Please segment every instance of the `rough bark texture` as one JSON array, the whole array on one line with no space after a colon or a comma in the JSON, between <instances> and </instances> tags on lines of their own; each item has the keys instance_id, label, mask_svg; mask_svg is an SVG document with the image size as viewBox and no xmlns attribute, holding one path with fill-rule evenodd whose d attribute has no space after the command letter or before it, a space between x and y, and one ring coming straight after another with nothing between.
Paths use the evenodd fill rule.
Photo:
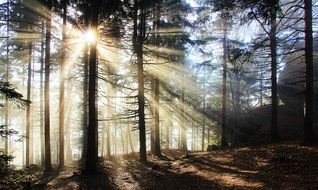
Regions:
<instances>
[{"instance_id":1,"label":"rough bark texture","mask_svg":"<svg viewBox=\"0 0 318 190\"><path fill-rule=\"evenodd\" d=\"M85 171L88 173L97 173L98 153L98 144L97 127L98 129L97 116L98 113L97 108L97 80L97 54L96 43L92 43L90 46L89 68L88 102L88 117L87 140L87 148L86 155L87 155L85 163ZM100 1L92 1L91 13L92 17L91 18L91 30L97 34L98 20Z\"/></svg>"},{"instance_id":2,"label":"rough bark texture","mask_svg":"<svg viewBox=\"0 0 318 190\"><path fill-rule=\"evenodd\" d=\"M65 153L64 149L65 145L64 140L65 142L65 135L64 130L65 132L65 125L64 127L65 121L65 98L64 94L65 78L65 72L66 52L66 26L67 6L67 1L64 1L63 10L63 18L62 39L61 59L60 68L60 89L59 114L59 167L64 167Z\"/></svg>"},{"instance_id":3,"label":"rough bark texture","mask_svg":"<svg viewBox=\"0 0 318 190\"><path fill-rule=\"evenodd\" d=\"M32 163L32 153L33 153L31 141L32 137L31 132L32 134L30 127L31 129L31 106L28 106L26 109L26 137L27 135L26 142L26 166L29 166L30 164L30 159ZM27 87L27 100L30 101L31 101L31 82L32 74L31 76L32 68L32 43L29 43L29 56L28 70Z\"/></svg>"},{"instance_id":4,"label":"rough bark texture","mask_svg":"<svg viewBox=\"0 0 318 190\"><path fill-rule=\"evenodd\" d=\"M10 66L9 53L10 55L9 48L9 38L8 38L6 40L6 66L5 81L8 82L9 80L9 72ZM9 110L7 100L6 98L5 105L5 120L4 124L5 126L5 130L8 131L9 121ZM6 9L7 15L7 20L6 33L7 37L10 37L9 36L9 26L10 8L10 2L11 1L7 0L7 11ZM7 155L9 152L9 135L5 140L5 146L4 151Z\"/></svg>"},{"instance_id":5,"label":"rough bark texture","mask_svg":"<svg viewBox=\"0 0 318 190\"><path fill-rule=\"evenodd\" d=\"M187 127L185 119L185 111L184 107L185 103L185 82L184 84L185 78L185 74L183 70L182 73L182 80L183 78L181 93L181 124L180 122L181 128L181 148L183 151L187 151Z\"/></svg>"},{"instance_id":6,"label":"rough bark texture","mask_svg":"<svg viewBox=\"0 0 318 190\"><path fill-rule=\"evenodd\" d=\"M145 16L143 8L143 1L141 0L134 0L134 21L133 42L134 52L136 53L137 57L137 64L138 86L138 93L137 97L138 103L138 123L139 127L140 157L140 162L145 163L147 162L146 149L146 137L145 114L145 108L144 85L144 79L143 56L143 42L145 35ZM140 17L138 17L138 9L140 12ZM138 23L138 19L139 21L139 26Z\"/></svg>"},{"instance_id":7,"label":"rough bark texture","mask_svg":"<svg viewBox=\"0 0 318 190\"><path fill-rule=\"evenodd\" d=\"M225 21L223 21L223 80L222 99L222 129L221 146L224 146L222 147L228 146L227 133L227 128L226 124L227 120L226 114L227 102L227 92L226 94L227 88L227 60L226 56L227 46L227 27Z\"/></svg>"},{"instance_id":8,"label":"rough bark texture","mask_svg":"<svg viewBox=\"0 0 318 190\"><path fill-rule=\"evenodd\" d=\"M271 62L271 94L272 92L271 99L272 103L271 110L271 141L274 142L278 140L278 115L277 110L278 106L277 87L277 42L276 37L277 25L276 21L277 7L277 0L271 0L271 16L270 20L271 24L270 38L270 42Z\"/></svg>"},{"instance_id":9,"label":"rough bark texture","mask_svg":"<svg viewBox=\"0 0 318 190\"><path fill-rule=\"evenodd\" d=\"M83 119L82 123L83 131L83 136L82 155L82 159L84 164L85 162L86 157L87 141L87 136L88 118L88 46L86 46L83 51L84 57L83 56L84 70L84 74L83 81L84 79L83 88Z\"/></svg>"},{"instance_id":10,"label":"rough bark texture","mask_svg":"<svg viewBox=\"0 0 318 190\"><path fill-rule=\"evenodd\" d=\"M309 144L313 143L314 139L313 124L313 108L314 104L313 99L314 90L313 85L313 68L314 70L313 63L313 42L312 15L312 0L306 0L305 3L305 49L306 71L306 79L305 100L305 114L304 135L304 142L308 144Z\"/></svg>"},{"instance_id":11,"label":"rough bark texture","mask_svg":"<svg viewBox=\"0 0 318 190\"><path fill-rule=\"evenodd\" d=\"M41 56L40 61L41 59L40 72L40 125L41 149L41 166L45 167L45 149L44 128L44 113L43 115L44 109L43 101L44 87L43 82L44 84L44 40L42 40L41 43ZM42 22L42 24L43 32L42 30L43 36L45 32L44 29L44 22Z\"/></svg>"},{"instance_id":12,"label":"rough bark texture","mask_svg":"<svg viewBox=\"0 0 318 190\"><path fill-rule=\"evenodd\" d=\"M48 18L46 22L46 33L45 54L45 83L44 87L45 105L45 117L44 115L45 125L45 170L48 171L52 171L51 156L50 133L50 96L49 92L50 86L50 55L51 35L51 11L48 11ZM47 2L47 6L48 10L51 10L52 6L52 2L53 1L49 0Z\"/></svg>"},{"instance_id":13,"label":"rough bark texture","mask_svg":"<svg viewBox=\"0 0 318 190\"><path fill-rule=\"evenodd\" d=\"M161 156L160 139L160 133L159 116L159 88L160 82L159 84L159 79L160 78L156 77L154 79L154 88L155 110L155 128L154 132L155 142L155 155L159 157Z\"/></svg>"}]
</instances>

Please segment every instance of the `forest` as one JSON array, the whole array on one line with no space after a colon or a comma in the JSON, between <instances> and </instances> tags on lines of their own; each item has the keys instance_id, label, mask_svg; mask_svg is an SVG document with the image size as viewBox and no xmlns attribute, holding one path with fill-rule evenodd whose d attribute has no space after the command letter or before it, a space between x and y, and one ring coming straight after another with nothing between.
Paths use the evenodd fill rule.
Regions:
<instances>
[{"instance_id":1,"label":"forest","mask_svg":"<svg viewBox=\"0 0 318 190\"><path fill-rule=\"evenodd\" d=\"M97 189L159 189L318 189L318 81L318 1L314 0L0 0L0 189Z\"/></svg>"}]
</instances>

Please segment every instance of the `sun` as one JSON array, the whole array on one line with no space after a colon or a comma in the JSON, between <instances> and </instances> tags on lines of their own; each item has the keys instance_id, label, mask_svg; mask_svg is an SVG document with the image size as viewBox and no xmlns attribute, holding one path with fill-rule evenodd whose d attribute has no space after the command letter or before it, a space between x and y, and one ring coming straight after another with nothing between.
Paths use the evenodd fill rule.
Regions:
<instances>
[{"instance_id":1,"label":"sun","mask_svg":"<svg viewBox=\"0 0 318 190\"><path fill-rule=\"evenodd\" d=\"M88 31L83 32L81 36L82 40L86 42L87 43L92 44L96 42L96 34L95 32L91 30L86 30Z\"/></svg>"}]
</instances>

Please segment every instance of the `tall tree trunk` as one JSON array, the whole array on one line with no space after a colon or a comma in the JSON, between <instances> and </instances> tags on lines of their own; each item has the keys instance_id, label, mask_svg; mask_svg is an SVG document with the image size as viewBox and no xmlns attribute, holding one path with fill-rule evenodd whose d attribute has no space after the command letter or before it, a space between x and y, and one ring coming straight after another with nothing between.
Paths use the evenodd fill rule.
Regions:
<instances>
[{"instance_id":1,"label":"tall tree trunk","mask_svg":"<svg viewBox=\"0 0 318 190\"><path fill-rule=\"evenodd\" d=\"M151 111L151 115L153 116L154 125L150 125L150 150L151 154L155 155L155 127L156 123L155 112L156 103L155 98L155 77L151 77L151 87L152 91L153 105L152 104L153 109L151 110L149 111Z\"/></svg>"},{"instance_id":2,"label":"tall tree trunk","mask_svg":"<svg viewBox=\"0 0 318 190\"><path fill-rule=\"evenodd\" d=\"M184 71L180 71L182 72L182 79L181 100L181 132L181 148L183 151L187 151L187 126L185 120L185 112L184 108L185 102L185 82L184 84L185 79L185 75Z\"/></svg>"},{"instance_id":3,"label":"tall tree trunk","mask_svg":"<svg viewBox=\"0 0 318 190\"><path fill-rule=\"evenodd\" d=\"M50 56L51 36L51 26L52 28L51 20L52 12L51 14L52 4L52 0L48 0L47 2L48 14L48 18L46 21L46 33L45 54L45 90L44 94L45 98L45 171L48 171L47 172L52 170L51 157L50 133L50 92L49 94L50 88Z\"/></svg>"},{"instance_id":4,"label":"tall tree trunk","mask_svg":"<svg viewBox=\"0 0 318 190\"><path fill-rule=\"evenodd\" d=\"M271 27L270 36L270 42L271 62L271 94L272 92L271 99L272 103L271 110L271 141L274 142L278 140L278 110L277 112L278 107L277 86L277 42L276 38L277 26L276 20L277 16L277 8L278 4L277 0L271 0L271 18L270 22Z\"/></svg>"},{"instance_id":5,"label":"tall tree trunk","mask_svg":"<svg viewBox=\"0 0 318 190\"><path fill-rule=\"evenodd\" d=\"M154 132L155 142L155 148L154 146L155 154L156 156L161 157L162 155L161 156L160 139L160 133L159 116L159 88L160 82L159 84L159 79L160 78L156 77L154 79L154 90L155 112L155 128Z\"/></svg>"},{"instance_id":6,"label":"tall tree trunk","mask_svg":"<svg viewBox=\"0 0 318 190\"><path fill-rule=\"evenodd\" d=\"M43 86L44 80L44 41L42 38L41 43L41 52L40 63L41 61L40 70L40 126L41 150L41 166L45 167L45 149L44 128L44 115L43 104L44 84ZM45 32L44 27L44 22L42 22L42 33L44 36Z\"/></svg>"},{"instance_id":7,"label":"tall tree trunk","mask_svg":"<svg viewBox=\"0 0 318 190\"><path fill-rule=\"evenodd\" d=\"M225 147L228 146L227 131L227 124L226 126L227 120L227 109L226 111L227 103L227 64L227 60L226 56L227 52L227 24L225 20L223 18L223 80L222 99L222 131L221 142L221 146Z\"/></svg>"},{"instance_id":8,"label":"tall tree trunk","mask_svg":"<svg viewBox=\"0 0 318 190\"><path fill-rule=\"evenodd\" d=\"M154 108L154 124L155 122L154 129L154 155L159 157L163 156L161 155L160 140L160 134L159 105L159 94L160 82L158 77L154 75L153 80ZM159 48L160 46L160 38L159 31L160 27L161 7L159 1L155 1L155 5L153 11L154 20L153 25L155 33L154 35L155 39L155 43ZM154 55L154 61L156 65L158 62L157 55Z\"/></svg>"},{"instance_id":9,"label":"tall tree trunk","mask_svg":"<svg viewBox=\"0 0 318 190\"><path fill-rule=\"evenodd\" d=\"M6 15L7 13L6 32L7 37L6 40L6 66L5 81L8 82L9 80L9 71L10 67L9 52L9 26L10 4L10 0L7 0ZM9 108L7 98L5 101L5 121L4 126L5 124L5 130L8 131L9 119ZM9 152L9 135L5 140L5 147L4 151L7 155Z\"/></svg>"},{"instance_id":10,"label":"tall tree trunk","mask_svg":"<svg viewBox=\"0 0 318 190\"><path fill-rule=\"evenodd\" d=\"M59 166L60 168L64 167L65 153L64 149L65 145L64 140L65 142L65 128L64 124L65 120L65 96L64 98L65 74L66 54L66 44L67 46L66 37L66 28L67 6L67 2L68 1L64 0L63 5L63 18L62 39L61 59L60 68L60 88L59 115Z\"/></svg>"},{"instance_id":11,"label":"tall tree trunk","mask_svg":"<svg viewBox=\"0 0 318 190\"><path fill-rule=\"evenodd\" d=\"M111 130L110 126L111 127L108 121L107 122L106 124L105 122L107 133L106 132L107 136L107 143L106 141L107 145L107 157L110 158L111 154L111 145L110 141L111 143L110 137L111 139Z\"/></svg>"},{"instance_id":12,"label":"tall tree trunk","mask_svg":"<svg viewBox=\"0 0 318 190\"><path fill-rule=\"evenodd\" d=\"M30 127L31 129L31 108L29 105L26 109L26 137L27 135L26 144L26 166L29 166L30 164L30 160L32 160L32 154L33 152L32 145L30 142L32 138L31 132ZM31 82L32 74L31 76L32 68L32 42L30 42L28 43L29 53L29 59L28 70L27 89L27 100L30 101L31 101Z\"/></svg>"},{"instance_id":13,"label":"tall tree trunk","mask_svg":"<svg viewBox=\"0 0 318 190\"><path fill-rule=\"evenodd\" d=\"M304 142L308 144L312 144L314 142L313 121L313 111L314 101L313 96L314 92L313 83L313 69L314 71L313 62L313 42L312 15L312 0L305 0L305 49L306 71L306 79L305 100L305 105L304 138Z\"/></svg>"},{"instance_id":14,"label":"tall tree trunk","mask_svg":"<svg viewBox=\"0 0 318 190\"><path fill-rule=\"evenodd\" d=\"M134 21L133 42L134 50L137 56L138 81L138 119L139 131L140 153L140 162L145 163L147 162L146 147L146 136L145 115L145 108L144 85L144 79L143 56L143 41L145 37L145 14L143 8L143 4L144 4L143 0L134 0ZM140 17L138 20L138 10L140 10ZM139 29L137 24L139 19L140 20L139 27Z\"/></svg>"},{"instance_id":15,"label":"tall tree trunk","mask_svg":"<svg viewBox=\"0 0 318 190\"><path fill-rule=\"evenodd\" d=\"M203 89L203 107L202 122L202 141L201 148L203 152L205 149L204 144L205 146L205 141L204 143L205 137L205 117L206 101L206 65L204 65L204 68L203 81L204 79L203 86L204 84Z\"/></svg>"},{"instance_id":16,"label":"tall tree trunk","mask_svg":"<svg viewBox=\"0 0 318 190\"><path fill-rule=\"evenodd\" d=\"M89 72L88 101L88 117L87 140L87 150L86 155L87 155L85 163L85 169L87 173L97 173L98 155L98 138L97 134L98 122L97 123L98 118L97 101L96 102L97 92L97 47L96 43L92 43L90 46L89 68ZM99 14L100 0L92 1L91 12L92 17L91 18L91 29L97 36L98 30L98 18Z\"/></svg>"},{"instance_id":17,"label":"tall tree trunk","mask_svg":"<svg viewBox=\"0 0 318 190\"><path fill-rule=\"evenodd\" d=\"M82 159L82 164L85 165L86 156L87 148L87 137L88 117L88 60L89 58L88 53L89 49L88 44L85 44L85 46L83 50L83 61L84 67L83 80L83 104L82 129L83 133L82 156L81 161ZM89 15L87 10L84 14L85 20L85 28L88 28L88 22L89 18L88 15Z\"/></svg>"},{"instance_id":18,"label":"tall tree trunk","mask_svg":"<svg viewBox=\"0 0 318 190\"><path fill-rule=\"evenodd\" d=\"M73 83L69 81L67 84L66 93L64 93L70 95L66 97L65 98L65 106L65 125L64 123L65 129L65 163L72 163L72 156L71 139L71 133L70 135L71 129L71 125L72 119L71 121L73 106L71 99L73 91Z\"/></svg>"}]
</instances>

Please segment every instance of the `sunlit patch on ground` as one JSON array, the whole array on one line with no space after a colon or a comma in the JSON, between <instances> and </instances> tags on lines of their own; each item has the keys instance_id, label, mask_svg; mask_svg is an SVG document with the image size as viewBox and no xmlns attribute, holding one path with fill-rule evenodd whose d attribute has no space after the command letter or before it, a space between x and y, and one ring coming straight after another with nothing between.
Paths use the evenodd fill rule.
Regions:
<instances>
[{"instance_id":1,"label":"sunlit patch on ground","mask_svg":"<svg viewBox=\"0 0 318 190\"><path fill-rule=\"evenodd\" d=\"M37 184L44 184L50 189L116 189L127 189L131 190L144 189L172 190L177 189L201 189L205 190L218 189L318 189L318 152L317 147L304 147L297 145L270 145L268 146L246 148L231 148L209 152L203 152L195 151L185 155L183 151L173 149L163 150L163 157L160 159L149 154L148 158L149 163L145 165L139 163L138 153L133 153L116 157L111 157L111 159L101 159L100 173L93 175L82 175L78 166L70 167L41 179Z\"/></svg>"}]
</instances>

